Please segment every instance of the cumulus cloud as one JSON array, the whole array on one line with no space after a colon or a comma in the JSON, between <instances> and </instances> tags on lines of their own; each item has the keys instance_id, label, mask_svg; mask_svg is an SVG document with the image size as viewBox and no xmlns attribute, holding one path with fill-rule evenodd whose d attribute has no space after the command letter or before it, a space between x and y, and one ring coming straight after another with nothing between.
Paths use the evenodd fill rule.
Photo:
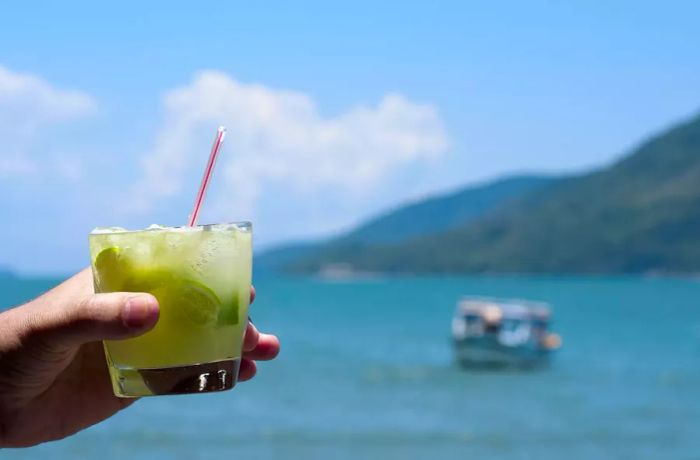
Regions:
<instances>
[{"instance_id":1,"label":"cumulus cloud","mask_svg":"<svg viewBox=\"0 0 700 460\"><path fill-rule=\"evenodd\" d=\"M228 128L225 148L217 168L216 180L224 182L225 195L214 199L215 205L227 207L237 215L254 216L257 204L265 193L312 195L330 187L339 192L371 194L373 188L400 166L438 158L447 151L448 139L437 109L433 105L416 103L397 93L388 93L374 105L353 107L335 116L324 116L309 95L300 92L271 88L263 85L243 83L217 71L205 71L198 74L191 83L168 92L164 99L165 115L163 125L150 154L142 160L142 179L134 186L127 212L148 212L157 200L178 194L186 182L198 181L215 128L221 123Z\"/></svg>"},{"instance_id":2,"label":"cumulus cloud","mask_svg":"<svg viewBox=\"0 0 700 460\"><path fill-rule=\"evenodd\" d=\"M94 113L96 109L96 103L90 95L77 91L58 89L42 78L26 73L14 72L0 65L0 177L15 177L32 176L46 171L48 164L60 167L52 170L60 175L64 170L70 178L74 178L80 168L74 157L65 165L53 153L51 158L46 159L47 151L41 147L42 130L55 124L75 120Z\"/></svg>"}]
</instances>

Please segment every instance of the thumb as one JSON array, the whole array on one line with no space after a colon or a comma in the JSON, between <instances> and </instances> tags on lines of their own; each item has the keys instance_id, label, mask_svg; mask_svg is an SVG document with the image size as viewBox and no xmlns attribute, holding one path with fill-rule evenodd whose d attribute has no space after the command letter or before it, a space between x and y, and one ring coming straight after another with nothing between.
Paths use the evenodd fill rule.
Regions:
<instances>
[{"instance_id":1,"label":"thumb","mask_svg":"<svg viewBox=\"0 0 700 460\"><path fill-rule=\"evenodd\" d=\"M49 341L61 346L78 346L85 343L107 339L122 339L140 335L153 328L158 320L159 314L159 306L156 298L152 294L138 293L114 292L116 293L94 294L80 302L56 312L45 319L45 324L35 325L45 333Z\"/></svg>"}]
</instances>

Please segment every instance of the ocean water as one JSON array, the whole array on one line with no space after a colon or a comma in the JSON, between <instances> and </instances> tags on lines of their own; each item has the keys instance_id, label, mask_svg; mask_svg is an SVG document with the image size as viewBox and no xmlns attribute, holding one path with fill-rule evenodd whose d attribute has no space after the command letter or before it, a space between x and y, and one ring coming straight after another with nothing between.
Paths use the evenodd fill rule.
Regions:
<instances>
[{"instance_id":1,"label":"ocean water","mask_svg":"<svg viewBox=\"0 0 700 460\"><path fill-rule=\"evenodd\" d=\"M700 282L689 280L624 278L560 278L458 277L450 278L403 278L332 282L309 279L257 279L258 298L251 310L258 328L277 333L284 347L276 362L260 364L258 377L226 393L143 399L118 415L71 438L30 449L0 451L2 459L228 459L465 459L699 459L700 453ZM532 372L462 371L453 364L449 338L450 321L456 300L464 294L529 298L551 302L554 313L553 329L563 336L564 344L549 368ZM51 280L0 281L0 306L15 303L53 284Z\"/></svg>"}]
</instances>

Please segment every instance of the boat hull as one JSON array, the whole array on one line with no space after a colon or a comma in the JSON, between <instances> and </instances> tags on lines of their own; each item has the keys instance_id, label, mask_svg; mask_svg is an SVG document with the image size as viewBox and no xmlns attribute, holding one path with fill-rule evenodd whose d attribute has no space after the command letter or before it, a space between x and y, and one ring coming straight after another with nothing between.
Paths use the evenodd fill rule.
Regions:
<instances>
[{"instance_id":1,"label":"boat hull","mask_svg":"<svg viewBox=\"0 0 700 460\"><path fill-rule=\"evenodd\" d=\"M519 368L524 369L540 367L548 364L551 353L548 349L527 344L520 346L507 346L489 338L467 338L454 341L455 359L462 368L480 368L487 369L510 368Z\"/></svg>"}]
</instances>

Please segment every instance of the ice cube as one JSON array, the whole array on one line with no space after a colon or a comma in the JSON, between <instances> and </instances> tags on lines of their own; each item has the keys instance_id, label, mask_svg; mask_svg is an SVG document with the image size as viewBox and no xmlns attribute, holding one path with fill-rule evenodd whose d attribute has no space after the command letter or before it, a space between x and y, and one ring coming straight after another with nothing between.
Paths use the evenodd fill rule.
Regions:
<instances>
[{"instance_id":1,"label":"ice cube","mask_svg":"<svg viewBox=\"0 0 700 460\"><path fill-rule=\"evenodd\" d=\"M128 231L125 228L116 226L112 226L110 227L96 227L96 228L92 230L91 234L106 234L113 233L124 232Z\"/></svg>"}]
</instances>

